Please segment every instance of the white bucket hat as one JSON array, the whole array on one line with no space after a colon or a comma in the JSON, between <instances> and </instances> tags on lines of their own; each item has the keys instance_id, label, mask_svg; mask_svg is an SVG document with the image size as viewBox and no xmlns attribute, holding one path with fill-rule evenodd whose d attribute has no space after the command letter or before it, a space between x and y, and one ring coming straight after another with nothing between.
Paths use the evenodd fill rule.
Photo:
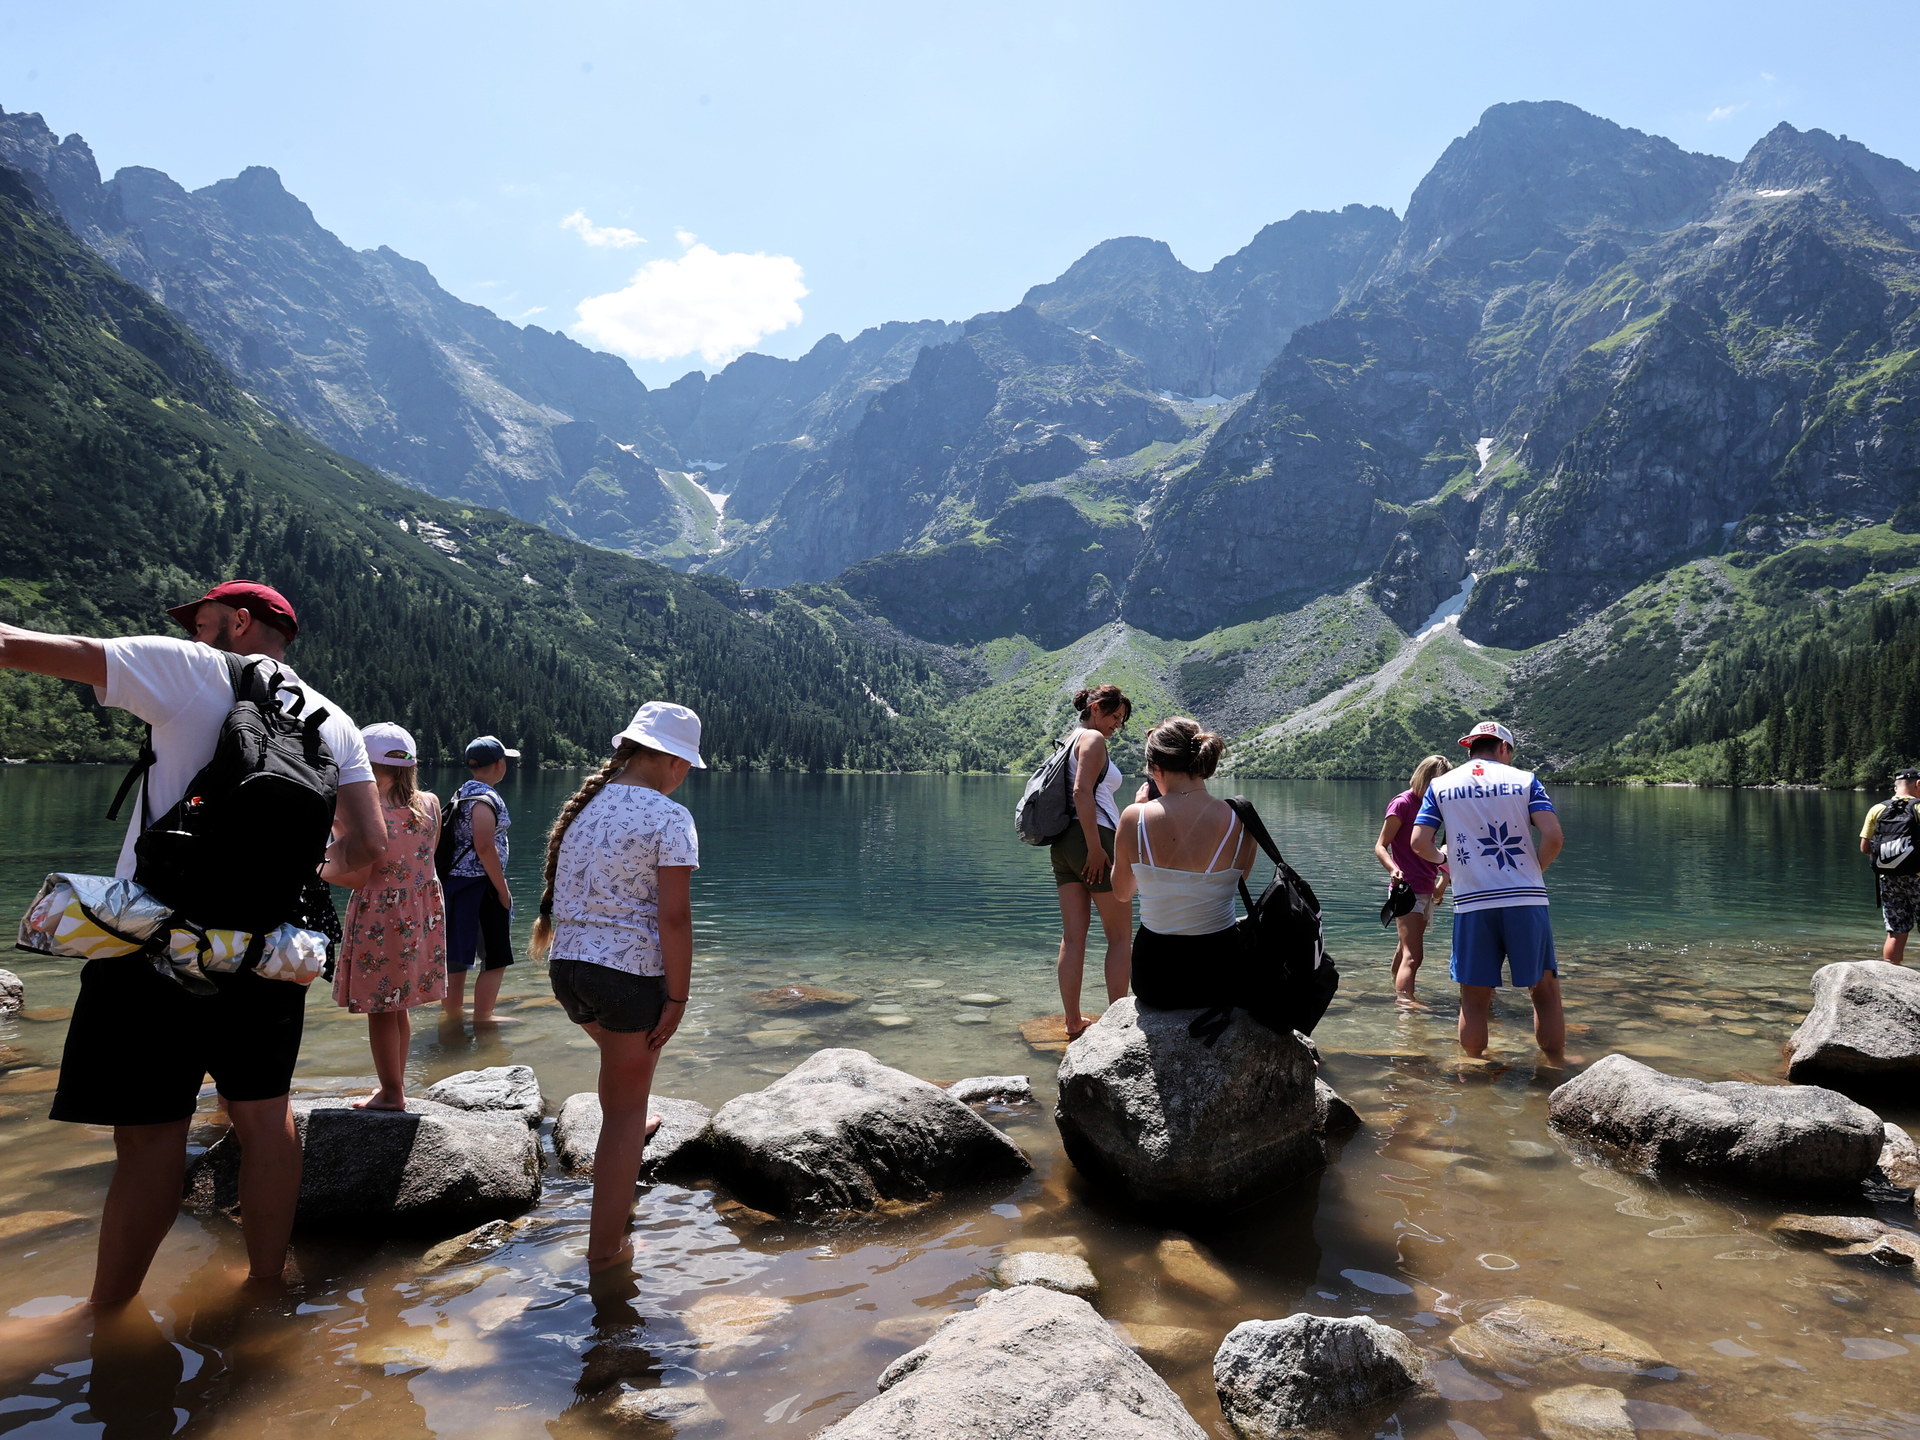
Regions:
<instances>
[{"instance_id":1,"label":"white bucket hat","mask_svg":"<svg viewBox=\"0 0 1920 1440\"><path fill-rule=\"evenodd\" d=\"M629 740L685 760L694 768L707 768L699 753L701 722L694 710L678 704L654 701L642 705L626 728L613 737L614 746Z\"/></svg>"},{"instance_id":2,"label":"white bucket hat","mask_svg":"<svg viewBox=\"0 0 1920 1440\"><path fill-rule=\"evenodd\" d=\"M408 731L395 722L376 722L363 728L361 732L370 763L401 767L416 767L419 757L416 743Z\"/></svg>"}]
</instances>

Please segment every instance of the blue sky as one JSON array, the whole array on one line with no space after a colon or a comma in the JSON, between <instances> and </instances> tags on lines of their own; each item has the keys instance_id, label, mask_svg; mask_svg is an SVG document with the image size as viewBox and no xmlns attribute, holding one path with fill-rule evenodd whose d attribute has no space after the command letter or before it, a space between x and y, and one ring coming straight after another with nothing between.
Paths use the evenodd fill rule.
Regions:
<instances>
[{"instance_id":1,"label":"blue sky","mask_svg":"<svg viewBox=\"0 0 1920 1440\"><path fill-rule=\"evenodd\" d=\"M1689 147L1736 157L1778 120L1845 133L1879 151L1920 164L1920 113L1910 104L1920 9L1910 4L1656 3L1146 4L1131 0L973 0L967 4L639 0L331 0L315 3L0 0L0 107L41 112L56 130L86 135L105 169L149 164L196 188L252 164L272 165L327 226L356 247L386 244L426 264L458 295L626 353L650 385L747 348L796 355L821 336L895 319L954 318L1009 305L1104 237L1146 233L1202 269L1293 210L1368 201L1397 209L1448 142L1497 101L1558 98Z\"/></svg>"}]
</instances>

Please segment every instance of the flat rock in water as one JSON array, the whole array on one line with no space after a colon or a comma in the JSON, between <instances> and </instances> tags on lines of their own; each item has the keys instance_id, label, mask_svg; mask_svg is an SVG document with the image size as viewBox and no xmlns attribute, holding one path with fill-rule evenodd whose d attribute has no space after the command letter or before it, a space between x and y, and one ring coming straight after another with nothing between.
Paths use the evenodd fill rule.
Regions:
<instances>
[{"instance_id":1,"label":"flat rock in water","mask_svg":"<svg viewBox=\"0 0 1920 1440\"><path fill-rule=\"evenodd\" d=\"M1865 1217L1786 1214L1771 1223L1768 1230L1784 1239L1797 1243L1829 1248L1873 1241L1892 1228L1881 1221Z\"/></svg>"},{"instance_id":2,"label":"flat rock in water","mask_svg":"<svg viewBox=\"0 0 1920 1440\"><path fill-rule=\"evenodd\" d=\"M1206 1331L1184 1326L1128 1322L1116 1327L1123 1337L1150 1364L1176 1370L1189 1369L1209 1361L1215 1348Z\"/></svg>"},{"instance_id":3,"label":"flat rock in water","mask_svg":"<svg viewBox=\"0 0 1920 1440\"><path fill-rule=\"evenodd\" d=\"M1428 1384L1427 1366L1409 1337L1369 1317L1338 1318L1298 1314L1280 1320L1243 1322L1230 1331L1214 1357L1214 1380L1223 1412L1244 1440L1275 1440L1305 1430L1323 1430Z\"/></svg>"},{"instance_id":4,"label":"flat rock in water","mask_svg":"<svg viewBox=\"0 0 1920 1440\"><path fill-rule=\"evenodd\" d=\"M714 1175L748 1205L779 1214L819 1221L849 1212L871 1212L887 1201L920 1201L969 1184L1027 1173L1031 1163L1015 1144L958 1099L857 1049L822 1049L768 1088L736 1097L714 1113L709 1130Z\"/></svg>"},{"instance_id":5,"label":"flat rock in water","mask_svg":"<svg viewBox=\"0 0 1920 1440\"><path fill-rule=\"evenodd\" d=\"M56 1023L70 1019L73 1013L72 1007L42 1007L38 1008L25 1008L18 1010L19 1017L23 1020L39 1023Z\"/></svg>"},{"instance_id":6,"label":"flat rock in water","mask_svg":"<svg viewBox=\"0 0 1920 1440\"><path fill-rule=\"evenodd\" d=\"M749 1348L765 1348L777 1339L775 1333L792 1315L795 1307L790 1301L773 1296L723 1294L700 1296L680 1318L700 1349L711 1354Z\"/></svg>"},{"instance_id":7,"label":"flat rock in water","mask_svg":"<svg viewBox=\"0 0 1920 1440\"><path fill-rule=\"evenodd\" d=\"M949 1018L955 1023L966 1025L990 1024L990 1017L978 1010L954 1012Z\"/></svg>"},{"instance_id":8,"label":"flat rock in water","mask_svg":"<svg viewBox=\"0 0 1920 1440\"><path fill-rule=\"evenodd\" d=\"M1008 1003L1005 998L988 992L974 992L954 997L957 1002L964 1005L980 1007L994 1007Z\"/></svg>"},{"instance_id":9,"label":"flat rock in water","mask_svg":"<svg viewBox=\"0 0 1920 1440\"><path fill-rule=\"evenodd\" d=\"M465 1111L431 1101L411 1100L405 1112L356 1110L330 1099L294 1100L293 1117L304 1155L297 1219L302 1226L406 1234L455 1234L487 1220L516 1217L532 1206L541 1194L541 1158L535 1132L512 1115ZM198 1157L189 1170L187 1203L197 1209L233 1212L238 1206L239 1147L230 1132Z\"/></svg>"},{"instance_id":10,"label":"flat rock in water","mask_svg":"<svg viewBox=\"0 0 1920 1440\"><path fill-rule=\"evenodd\" d=\"M1877 1166L1872 1178L1874 1182L1888 1189L1911 1191L1920 1190L1920 1148L1904 1129L1890 1121L1883 1124L1883 1145Z\"/></svg>"},{"instance_id":11,"label":"flat rock in water","mask_svg":"<svg viewBox=\"0 0 1920 1440\"><path fill-rule=\"evenodd\" d=\"M1188 1416L1175 1394L1085 1301L1029 1285L983 1295L975 1308L948 1321L925 1344L900 1357L879 1376L879 1395L818 1435L817 1440L1119 1440L1204 1440L1206 1433Z\"/></svg>"},{"instance_id":12,"label":"flat rock in water","mask_svg":"<svg viewBox=\"0 0 1920 1440\"><path fill-rule=\"evenodd\" d=\"M1768 1086L1736 1081L1708 1082L1671 1076L1615 1052L1551 1093L1548 1115L1554 1127L1615 1146L1633 1167L1646 1171L1689 1170L1733 1184L1786 1193L1856 1193L1875 1167L1883 1139L1882 1122L1873 1112L1833 1091L1806 1085Z\"/></svg>"},{"instance_id":13,"label":"flat rock in water","mask_svg":"<svg viewBox=\"0 0 1920 1440\"><path fill-rule=\"evenodd\" d=\"M661 1124L647 1142L643 1155L641 1179L699 1178L705 1167L704 1134L712 1113L706 1106L692 1101L656 1095L650 1099L649 1112L661 1116ZM554 1149L562 1165L576 1174L591 1175L603 1117L599 1096L592 1092L580 1092L568 1097L562 1106L553 1131Z\"/></svg>"},{"instance_id":14,"label":"flat rock in water","mask_svg":"<svg viewBox=\"0 0 1920 1440\"><path fill-rule=\"evenodd\" d=\"M1066 1034L1064 1014L1032 1018L1022 1023L1020 1028L1023 1039L1037 1054L1054 1055L1064 1054L1069 1042Z\"/></svg>"},{"instance_id":15,"label":"flat rock in water","mask_svg":"<svg viewBox=\"0 0 1920 1440\"><path fill-rule=\"evenodd\" d=\"M1060 1066L1056 1120L1069 1158L1089 1180L1115 1188L1147 1212L1183 1216L1230 1211L1322 1168L1325 1154L1318 1131L1315 1053L1292 1034L1281 1035L1239 1011L1211 1048L1187 1034L1194 1011L1164 1011L1138 1006L1130 996L1114 1003L1067 1051Z\"/></svg>"},{"instance_id":16,"label":"flat rock in water","mask_svg":"<svg viewBox=\"0 0 1920 1440\"><path fill-rule=\"evenodd\" d=\"M825 1014L843 1010L860 1002L861 996L808 984L794 983L755 993L747 997L748 1004L765 1013L795 1015Z\"/></svg>"},{"instance_id":17,"label":"flat rock in water","mask_svg":"<svg viewBox=\"0 0 1920 1440\"><path fill-rule=\"evenodd\" d=\"M1003 1103L1031 1102L1034 1098L1030 1080L1023 1075L965 1077L945 1087L947 1094L968 1104L994 1100Z\"/></svg>"},{"instance_id":18,"label":"flat rock in water","mask_svg":"<svg viewBox=\"0 0 1920 1440\"><path fill-rule=\"evenodd\" d=\"M461 1110L509 1116L529 1125L538 1125L544 1110L544 1102L536 1073L528 1065L510 1065L461 1072L436 1083L425 1092L425 1099Z\"/></svg>"},{"instance_id":19,"label":"flat rock in water","mask_svg":"<svg viewBox=\"0 0 1920 1440\"><path fill-rule=\"evenodd\" d=\"M1920 1262L1920 1235L1888 1226L1882 1234L1870 1240L1828 1251L1835 1256L1866 1258L1887 1266L1908 1267Z\"/></svg>"},{"instance_id":20,"label":"flat rock in water","mask_svg":"<svg viewBox=\"0 0 1920 1440\"><path fill-rule=\"evenodd\" d=\"M53 1210L33 1210L0 1215L0 1244L39 1240L54 1233L86 1224L86 1217L73 1212Z\"/></svg>"},{"instance_id":21,"label":"flat rock in water","mask_svg":"<svg viewBox=\"0 0 1920 1440\"><path fill-rule=\"evenodd\" d=\"M422 1271L439 1271L470 1263L483 1258L508 1243L524 1228L526 1221L494 1220L433 1246L422 1256L420 1267Z\"/></svg>"},{"instance_id":22,"label":"flat rock in water","mask_svg":"<svg viewBox=\"0 0 1920 1440\"><path fill-rule=\"evenodd\" d=\"M1617 1389L1583 1384L1560 1389L1535 1397L1531 1403L1536 1420L1547 1440L1634 1440L1635 1430L1628 1413L1625 1395Z\"/></svg>"},{"instance_id":23,"label":"flat rock in water","mask_svg":"<svg viewBox=\"0 0 1920 1440\"><path fill-rule=\"evenodd\" d=\"M601 1400L600 1411L606 1426L616 1434L632 1434L651 1440L662 1440L666 1437L698 1437L724 1434L727 1422L702 1386L640 1387L621 1381Z\"/></svg>"},{"instance_id":24,"label":"flat rock in water","mask_svg":"<svg viewBox=\"0 0 1920 1440\"><path fill-rule=\"evenodd\" d=\"M1228 1305L1239 1298L1240 1288L1238 1281L1185 1237L1171 1236L1160 1241L1154 1252L1154 1258L1167 1282L1198 1296Z\"/></svg>"},{"instance_id":25,"label":"flat rock in water","mask_svg":"<svg viewBox=\"0 0 1920 1440\"><path fill-rule=\"evenodd\" d=\"M1457 1354L1487 1370L1535 1370L1551 1374L1576 1376L1583 1372L1629 1374L1663 1367L1666 1363L1650 1344L1612 1325L1565 1306L1532 1299L1509 1303L1453 1331L1447 1343Z\"/></svg>"},{"instance_id":26,"label":"flat rock in water","mask_svg":"<svg viewBox=\"0 0 1920 1440\"><path fill-rule=\"evenodd\" d=\"M876 1014L873 1018L875 1024L883 1028L898 1028L911 1026L914 1022L913 1017L903 1014Z\"/></svg>"},{"instance_id":27,"label":"flat rock in water","mask_svg":"<svg viewBox=\"0 0 1920 1440\"><path fill-rule=\"evenodd\" d=\"M1074 1255L1033 1250L1010 1253L996 1265L993 1274L994 1281L1003 1288L1032 1285L1090 1300L1099 1293L1099 1283L1085 1259Z\"/></svg>"},{"instance_id":28,"label":"flat rock in water","mask_svg":"<svg viewBox=\"0 0 1920 1440\"><path fill-rule=\"evenodd\" d=\"M24 1006L24 984L18 975L8 970L0 969L0 1013L8 1013L21 1010Z\"/></svg>"},{"instance_id":29,"label":"flat rock in water","mask_svg":"<svg viewBox=\"0 0 1920 1440\"><path fill-rule=\"evenodd\" d=\"M1812 977L1814 1005L1792 1038L1787 1075L1796 1082L1821 1080L1880 1082L1920 1076L1920 971L1878 960L1826 965Z\"/></svg>"}]
</instances>

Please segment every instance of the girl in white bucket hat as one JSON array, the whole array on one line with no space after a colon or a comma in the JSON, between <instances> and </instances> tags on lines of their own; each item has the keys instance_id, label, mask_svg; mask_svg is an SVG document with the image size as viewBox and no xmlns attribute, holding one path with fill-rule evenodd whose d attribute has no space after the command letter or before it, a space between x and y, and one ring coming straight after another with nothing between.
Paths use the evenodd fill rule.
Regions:
<instances>
[{"instance_id":1,"label":"girl in white bucket hat","mask_svg":"<svg viewBox=\"0 0 1920 1440\"><path fill-rule=\"evenodd\" d=\"M650 1087L660 1050L676 1031L688 1002L692 960L690 876L698 864L698 838L691 814L668 797L694 768L706 769L699 752L701 721L687 706L655 701L642 705L627 727L613 737L613 757L565 804L549 835L543 893L533 935L534 957L548 956L552 990L570 1018L593 1038L600 1050L599 1092L604 1115L594 1158L594 1188L586 1259L590 1273L632 1264L631 1209L646 1140L659 1121L648 1114Z\"/></svg>"}]
</instances>

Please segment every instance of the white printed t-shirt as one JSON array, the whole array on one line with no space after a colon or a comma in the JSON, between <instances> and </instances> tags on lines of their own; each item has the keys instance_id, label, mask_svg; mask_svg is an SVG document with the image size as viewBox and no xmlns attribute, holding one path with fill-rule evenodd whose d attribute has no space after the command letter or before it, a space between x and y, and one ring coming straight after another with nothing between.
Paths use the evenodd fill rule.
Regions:
<instances>
[{"instance_id":1,"label":"white printed t-shirt","mask_svg":"<svg viewBox=\"0 0 1920 1440\"><path fill-rule=\"evenodd\" d=\"M550 953L552 957L601 965L633 974L661 977L665 973L658 918L658 869L663 866L698 868L698 835L690 812L650 786L609 783L582 810L565 832L555 870Z\"/></svg>"},{"instance_id":2,"label":"white printed t-shirt","mask_svg":"<svg viewBox=\"0 0 1920 1440\"><path fill-rule=\"evenodd\" d=\"M104 640L107 683L94 691L101 704L127 710L153 727L154 764L146 773L147 813L156 820L180 800L193 778L212 759L220 729L234 702L231 675L223 653L194 641L169 637L149 636ZM287 663L277 662L280 673L304 691L308 713L318 706L328 711L320 731L337 765L340 786L374 779L359 727L331 701L300 680ZM137 798L115 872L118 878L131 878L135 867L134 843L142 828L141 807Z\"/></svg>"},{"instance_id":3,"label":"white printed t-shirt","mask_svg":"<svg viewBox=\"0 0 1920 1440\"><path fill-rule=\"evenodd\" d=\"M1529 817L1555 807L1535 774L1485 759L1471 760L1432 781L1414 824L1431 827L1446 847L1456 913L1489 908L1548 905L1548 898L1535 849Z\"/></svg>"}]
</instances>

